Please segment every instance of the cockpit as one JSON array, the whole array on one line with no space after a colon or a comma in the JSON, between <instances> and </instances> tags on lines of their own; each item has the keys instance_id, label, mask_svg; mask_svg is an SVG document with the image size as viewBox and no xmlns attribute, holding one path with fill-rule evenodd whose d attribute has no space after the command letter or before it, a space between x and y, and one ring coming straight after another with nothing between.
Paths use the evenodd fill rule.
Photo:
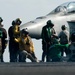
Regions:
<instances>
[{"instance_id":1,"label":"cockpit","mask_svg":"<svg viewBox=\"0 0 75 75\"><path fill-rule=\"evenodd\" d=\"M65 14L66 12L66 14L69 13L75 13L75 1L73 2L68 2L63 4L59 6L54 10L50 13L47 15L54 14L62 12Z\"/></svg>"}]
</instances>

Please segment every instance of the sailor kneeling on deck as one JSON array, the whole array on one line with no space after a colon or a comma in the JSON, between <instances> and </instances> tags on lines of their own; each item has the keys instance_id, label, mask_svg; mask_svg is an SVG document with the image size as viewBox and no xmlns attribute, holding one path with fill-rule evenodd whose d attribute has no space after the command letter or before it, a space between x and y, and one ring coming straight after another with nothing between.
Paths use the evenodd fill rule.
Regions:
<instances>
[{"instance_id":1,"label":"sailor kneeling on deck","mask_svg":"<svg viewBox=\"0 0 75 75\"><path fill-rule=\"evenodd\" d=\"M28 35L29 33L24 29L22 30L21 30L20 34L20 38L19 38L15 40L19 42L19 51L20 49L19 54L19 62L26 62L26 58L30 59L32 62L38 62L38 61L35 55L34 50L34 46L30 36Z\"/></svg>"}]
</instances>

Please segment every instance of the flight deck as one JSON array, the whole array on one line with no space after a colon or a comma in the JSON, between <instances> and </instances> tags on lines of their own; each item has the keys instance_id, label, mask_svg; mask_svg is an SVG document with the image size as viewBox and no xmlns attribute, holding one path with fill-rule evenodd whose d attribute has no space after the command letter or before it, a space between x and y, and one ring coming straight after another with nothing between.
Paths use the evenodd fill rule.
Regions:
<instances>
[{"instance_id":1,"label":"flight deck","mask_svg":"<svg viewBox=\"0 0 75 75\"><path fill-rule=\"evenodd\" d=\"M0 75L75 75L75 63L73 62L53 62L45 63L47 62L33 63L30 62L26 63L0 63Z\"/></svg>"}]
</instances>

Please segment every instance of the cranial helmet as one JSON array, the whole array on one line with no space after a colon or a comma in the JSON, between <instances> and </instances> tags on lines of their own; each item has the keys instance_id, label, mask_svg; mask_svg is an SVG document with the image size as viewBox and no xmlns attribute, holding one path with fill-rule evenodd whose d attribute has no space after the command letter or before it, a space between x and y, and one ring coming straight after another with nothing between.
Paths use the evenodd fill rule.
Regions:
<instances>
[{"instance_id":1,"label":"cranial helmet","mask_svg":"<svg viewBox=\"0 0 75 75\"><path fill-rule=\"evenodd\" d=\"M17 18L15 21L16 24L20 25L22 22L20 18Z\"/></svg>"},{"instance_id":2,"label":"cranial helmet","mask_svg":"<svg viewBox=\"0 0 75 75\"><path fill-rule=\"evenodd\" d=\"M67 28L65 25L62 25L61 29L64 30Z\"/></svg>"},{"instance_id":3,"label":"cranial helmet","mask_svg":"<svg viewBox=\"0 0 75 75\"><path fill-rule=\"evenodd\" d=\"M3 20L1 16L0 18L0 22L4 21Z\"/></svg>"},{"instance_id":4,"label":"cranial helmet","mask_svg":"<svg viewBox=\"0 0 75 75\"><path fill-rule=\"evenodd\" d=\"M52 20L48 20L47 23L47 25L51 26L55 26L54 25L51 21Z\"/></svg>"},{"instance_id":5,"label":"cranial helmet","mask_svg":"<svg viewBox=\"0 0 75 75\"><path fill-rule=\"evenodd\" d=\"M26 35L30 33L26 30L28 29L22 29L21 32Z\"/></svg>"}]
</instances>

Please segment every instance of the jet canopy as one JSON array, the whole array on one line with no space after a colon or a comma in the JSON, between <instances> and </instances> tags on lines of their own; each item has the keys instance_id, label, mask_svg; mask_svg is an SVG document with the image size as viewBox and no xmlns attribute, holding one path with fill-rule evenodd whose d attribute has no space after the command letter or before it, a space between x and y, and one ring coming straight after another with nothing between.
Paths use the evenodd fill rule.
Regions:
<instances>
[{"instance_id":1,"label":"jet canopy","mask_svg":"<svg viewBox=\"0 0 75 75\"><path fill-rule=\"evenodd\" d=\"M59 6L54 10L50 13L48 15L52 14L61 13L59 12L68 13L75 13L75 1L71 2L68 2L63 4Z\"/></svg>"}]
</instances>

